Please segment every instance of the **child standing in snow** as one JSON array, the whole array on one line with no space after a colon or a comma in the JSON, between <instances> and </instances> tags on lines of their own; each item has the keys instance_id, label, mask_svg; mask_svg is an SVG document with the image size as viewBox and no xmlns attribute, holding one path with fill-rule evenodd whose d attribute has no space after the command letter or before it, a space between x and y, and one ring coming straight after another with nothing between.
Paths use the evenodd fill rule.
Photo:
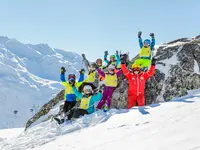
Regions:
<instances>
[{"instance_id":1,"label":"child standing in snow","mask_svg":"<svg viewBox=\"0 0 200 150\"><path fill-rule=\"evenodd\" d=\"M126 64L126 56L123 56L125 57L121 59L122 69L123 72L127 79L129 83L128 96L128 109L132 108L132 107L136 106L137 103L139 107L140 106L144 106L145 104L144 92L145 90L145 84L148 78L149 78L154 75L156 59L152 58L151 66L149 71L147 72L143 72L140 67L140 65L134 64L132 65L132 69L130 70L128 70L125 64Z\"/></svg>"},{"instance_id":2,"label":"child standing in snow","mask_svg":"<svg viewBox=\"0 0 200 150\"><path fill-rule=\"evenodd\" d=\"M141 37L142 33L141 31L139 32L138 33L139 44L141 49L139 55L139 59L136 60L134 64L139 65L140 65L142 70L147 70L151 62L151 54L153 49L155 45L155 42L154 33L151 33L150 35L152 39L151 41L148 39L144 40L144 44Z\"/></svg>"},{"instance_id":3,"label":"child standing in snow","mask_svg":"<svg viewBox=\"0 0 200 150\"><path fill-rule=\"evenodd\" d=\"M64 99L65 101L63 109L63 121L65 117L67 112L69 112L76 104L76 100L77 98L72 88L74 86L78 88L81 86L82 82L84 79L84 69L81 69L80 73L80 77L78 81L79 82L76 82L76 78L75 74L69 74L68 77L68 81L66 81L65 76L66 69L63 67L61 67L61 71L60 78L62 85L65 86L65 92ZM73 116L68 115L68 119L69 119Z\"/></svg>"},{"instance_id":4,"label":"child standing in snow","mask_svg":"<svg viewBox=\"0 0 200 150\"><path fill-rule=\"evenodd\" d=\"M113 65L109 65L108 68L108 73L103 72L101 69L100 70L96 64L97 72L106 79L104 79L105 81L105 85L103 93L103 96L97 107L99 109L101 109L104 105L106 102L107 101L108 108L110 108L112 95L114 91L118 84L118 77L122 74L122 70L121 70L116 73L115 72L115 66Z\"/></svg>"}]
</instances>

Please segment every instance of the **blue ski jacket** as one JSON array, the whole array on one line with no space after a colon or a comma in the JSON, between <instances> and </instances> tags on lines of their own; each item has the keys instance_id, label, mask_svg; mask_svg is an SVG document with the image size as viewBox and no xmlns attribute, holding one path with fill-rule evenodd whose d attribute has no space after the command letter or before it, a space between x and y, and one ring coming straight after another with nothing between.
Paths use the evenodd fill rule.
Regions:
<instances>
[{"instance_id":1,"label":"blue ski jacket","mask_svg":"<svg viewBox=\"0 0 200 150\"><path fill-rule=\"evenodd\" d=\"M65 76L66 75L61 73L60 75L60 79L63 86L65 86L65 93L64 100L72 102L77 100L75 99L77 98L75 94L74 93L73 88L72 90L72 86L67 80L66 82ZM80 76L78 82L75 82L75 84L76 88L80 87L84 79L84 74L80 74Z\"/></svg>"}]
</instances>

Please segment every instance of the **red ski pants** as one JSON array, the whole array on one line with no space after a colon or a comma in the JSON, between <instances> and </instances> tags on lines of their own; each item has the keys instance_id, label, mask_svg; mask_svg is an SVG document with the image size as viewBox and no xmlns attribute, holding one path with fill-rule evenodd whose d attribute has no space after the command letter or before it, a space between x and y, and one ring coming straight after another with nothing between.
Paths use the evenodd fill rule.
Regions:
<instances>
[{"instance_id":1,"label":"red ski pants","mask_svg":"<svg viewBox=\"0 0 200 150\"><path fill-rule=\"evenodd\" d=\"M144 106L145 104L144 95L140 95L136 96L138 95L129 94L128 97L128 109L132 108L132 107L136 106L136 104L139 106Z\"/></svg>"}]
</instances>

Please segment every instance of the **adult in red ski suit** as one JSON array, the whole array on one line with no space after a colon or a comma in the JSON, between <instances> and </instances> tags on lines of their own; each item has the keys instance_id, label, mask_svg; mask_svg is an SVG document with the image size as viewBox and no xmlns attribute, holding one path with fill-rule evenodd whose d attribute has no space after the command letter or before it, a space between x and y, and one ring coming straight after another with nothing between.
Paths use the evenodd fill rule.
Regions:
<instances>
[{"instance_id":1,"label":"adult in red ski suit","mask_svg":"<svg viewBox=\"0 0 200 150\"><path fill-rule=\"evenodd\" d=\"M142 72L140 68L140 66L134 65L132 67L132 71L129 71L126 66L125 63L124 59L120 62L122 63L121 68L124 74L128 80L129 84L128 97L128 109L132 108L132 107L136 106L137 103L139 107L140 106L144 106L145 104L144 92L145 90L145 84L148 79L149 78L154 75L156 59L152 58L152 61L150 69L148 72Z\"/></svg>"}]
</instances>

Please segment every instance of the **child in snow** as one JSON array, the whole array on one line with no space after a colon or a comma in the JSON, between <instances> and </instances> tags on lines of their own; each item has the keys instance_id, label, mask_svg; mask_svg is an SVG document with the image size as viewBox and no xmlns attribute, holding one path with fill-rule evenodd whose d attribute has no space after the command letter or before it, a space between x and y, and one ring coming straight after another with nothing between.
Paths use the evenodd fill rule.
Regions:
<instances>
[{"instance_id":1,"label":"child in snow","mask_svg":"<svg viewBox=\"0 0 200 150\"><path fill-rule=\"evenodd\" d=\"M107 65L107 66L112 65L116 66L115 67L115 69L120 69L121 68L120 59L119 53L120 52L116 51L116 55L111 55L110 57L110 61L107 60L108 52L109 51L105 51L104 58L104 60Z\"/></svg>"},{"instance_id":2,"label":"child in snow","mask_svg":"<svg viewBox=\"0 0 200 150\"><path fill-rule=\"evenodd\" d=\"M118 84L118 77L122 74L122 70L121 70L116 73L115 72L115 66L113 65L109 65L108 68L108 73L104 73L101 69L100 70L96 64L97 72L106 79L104 79L105 81L105 85L103 93L103 96L97 107L99 109L101 109L104 105L106 102L107 101L108 108L110 108L112 95L114 91Z\"/></svg>"},{"instance_id":3,"label":"child in snow","mask_svg":"<svg viewBox=\"0 0 200 150\"><path fill-rule=\"evenodd\" d=\"M142 70L147 70L151 62L151 55L153 48L154 50L155 42L154 33L151 33L150 35L152 39L151 41L148 39L144 40L144 44L141 37L142 33L141 30L139 33L138 31L139 44L141 49L139 55L139 59L136 60L134 64L140 65Z\"/></svg>"},{"instance_id":4,"label":"child in snow","mask_svg":"<svg viewBox=\"0 0 200 150\"><path fill-rule=\"evenodd\" d=\"M78 109L72 109L74 110L70 112L70 115L74 117L72 118L79 118L79 117L84 115L86 114L90 114L94 112L95 111L95 107L94 106L95 102L97 102L101 100L102 96L102 95L99 91L97 94L93 94L93 91L91 86L90 85L86 85L83 87L83 91L81 94L74 85L73 90L75 94L75 95L79 98L77 99L81 101L80 106Z\"/></svg>"},{"instance_id":5,"label":"child in snow","mask_svg":"<svg viewBox=\"0 0 200 150\"><path fill-rule=\"evenodd\" d=\"M145 72L141 71L140 66L141 65L133 64L132 67L132 71L129 71L126 66L125 64L126 62L126 57L124 57L121 61L122 70L124 74L128 80L129 84L128 95L128 109L132 108L132 107L136 106L136 102L138 105L139 106L144 106L145 104L144 92L145 88L145 84L148 78L149 78L154 75L156 59L152 58L151 66L149 71L147 72Z\"/></svg>"},{"instance_id":6,"label":"child in snow","mask_svg":"<svg viewBox=\"0 0 200 150\"><path fill-rule=\"evenodd\" d=\"M63 111L63 121L66 116L66 113L70 111L76 104L76 100L77 98L73 90L73 86L77 87L77 89L80 85L81 87L82 82L84 79L84 69L81 69L80 74L80 76L78 82L76 82L76 78L75 74L69 74L68 77L68 81L66 81L65 76L66 69L63 67L61 67L61 71L60 78L62 85L66 86L65 87L65 92L64 99L65 101ZM68 115L68 119L69 119L73 116Z\"/></svg>"}]
</instances>

